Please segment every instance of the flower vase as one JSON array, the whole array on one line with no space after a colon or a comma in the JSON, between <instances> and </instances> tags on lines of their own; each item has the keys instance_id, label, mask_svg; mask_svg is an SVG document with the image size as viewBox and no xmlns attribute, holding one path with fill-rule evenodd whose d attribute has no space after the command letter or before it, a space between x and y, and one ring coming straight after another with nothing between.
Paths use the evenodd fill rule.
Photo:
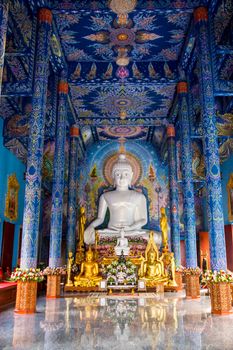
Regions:
<instances>
[{"instance_id":1,"label":"flower vase","mask_svg":"<svg viewBox=\"0 0 233 350\"><path fill-rule=\"evenodd\" d=\"M59 298L60 296L60 291L61 275L48 275L47 278L47 283L46 298Z\"/></svg>"},{"instance_id":2,"label":"flower vase","mask_svg":"<svg viewBox=\"0 0 233 350\"><path fill-rule=\"evenodd\" d=\"M14 311L19 314L32 314L36 312L37 291L37 281L24 281L26 282L21 281L17 281L17 287L16 302L15 309Z\"/></svg>"},{"instance_id":3,"label":"flower vase","mask_svg":"<svg viewBox=\"0 0 233 350\"><path fill-rule=\"evenodd\" d=\"M182 272L178 271L176 271L175 274L175 280L177 284L177 288L178 286L177 290L182 290L183 286L182 288Z\"/></svg>"},{"instance_id":4,"label":"flower vase","mask_svg":"<svg viewBox=\"0 0 233 350\"><path fill-rule=\"evenodd\" d=\"M211 308L211 313L214 314L219 314L219 315L223 314L227 314L231 313L232 306L231 303L231 290L230 283L224 282L220 282L216 283L210 283L210 288Z\"/></svg>"},{"instance_id":5,"label":"flower vase","mask_svg":"<svg viewBox=\"0 0 233 350\"><path fill-rule=\"evenodd\" d=\"M186 274L186 298L191 299L201 298L200 297L200 288L199 275Z\"/></svg>"}]
</instances>

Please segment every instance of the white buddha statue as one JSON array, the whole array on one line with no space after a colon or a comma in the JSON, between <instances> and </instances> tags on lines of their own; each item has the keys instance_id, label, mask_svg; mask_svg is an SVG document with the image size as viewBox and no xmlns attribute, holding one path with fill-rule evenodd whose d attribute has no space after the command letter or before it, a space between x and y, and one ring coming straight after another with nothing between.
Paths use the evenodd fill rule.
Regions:
<instances>
[{"instance_id":1,"label":"white buddha statue","mask_svg":"<svg viewBox=\"0 0 233 350\"><path fill-rule=\"evenodd\" d=\"M107 229L97 231L101 236L110 236L119 237L122 229L123 229L126 237L139 236L144 236L148 237L147 231L141 228L146 224L148 220L146 198L143 194L129 188L131 184L133 173L131 165L127 160L124 154L120 154L117 162L113 165L112 174L114 181L115 190L103 193L100 198L98 210L98 216L87 228L84 233L84 241L88 244L93 244L95 240L95 228L102 224L104 221L106 212L108 207L110 214L110 218ZM158 245L161 240L158 236Z\"/></svg>"},{"instance_id":2,"label":"white buddha statue","mask_svg":"<svg viewBox=\"0 0 233 350\"><path fill-rule=\"evenodd\" d=\"M115 248L115 252L117 256L121 255L123 251L123 255L127 256L129 253L130 247L128 245L128 240L125 236L125 233L123 227L120 232L120 236L121 237L117 238L117 244Z\"/></svg>"}]
</instances>

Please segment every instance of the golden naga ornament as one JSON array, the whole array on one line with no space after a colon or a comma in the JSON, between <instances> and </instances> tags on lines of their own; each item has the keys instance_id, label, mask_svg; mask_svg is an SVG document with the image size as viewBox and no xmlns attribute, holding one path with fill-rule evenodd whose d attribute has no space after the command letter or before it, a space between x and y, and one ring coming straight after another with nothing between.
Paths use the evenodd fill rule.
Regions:
<instances>
[{"instance_id":1,"label":"golden naga ornament","mask_svg":"<svg viewBox=\"0 0 233 350\"><path fill-rule=\"evenodd\" d=\"M74 284L77 288L78 286L82 287L92 287L99 286L99 282L103 279L100 275L99 277L99 271L98 264L94 259L93 253L91 249L91 247L89 247L89 249L86 253L85 261L81 263L81 270L78 276L75 276L74 281L75 279Z\"/></svg>"}]
</instances>

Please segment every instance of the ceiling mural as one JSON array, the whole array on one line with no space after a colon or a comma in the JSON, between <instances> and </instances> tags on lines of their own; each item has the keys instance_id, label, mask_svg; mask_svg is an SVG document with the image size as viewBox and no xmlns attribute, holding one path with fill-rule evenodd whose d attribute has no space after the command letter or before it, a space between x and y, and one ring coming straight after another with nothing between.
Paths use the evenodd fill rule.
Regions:
<instances>
[{"instance_id":1,"label":"ceiling mural","mask_svg":"<svg viewBox=\"0 0 233 350\"><path fill-rule=\"evenodd\" d=\"M60 13L55 12L55 19L64 50L68 61L114 61L118 52L119 48L123 48L129 52L130 59L134 61L145 60L150 61L161 60L159 61L177 60L190 17L190 13L182 12L174 13L166 12L142 11L130 14L128 22L122 26L116 20L116 15L108 11L102 11L97 13L93 13L89 11L81 10L76 13Z\"/></svg>"},{"instance_id":2,"label":"ceiling mural","mask_svg":"<svg viewBox=\"0 0 233 350\"><path fill-rule=\"evenodd\" d=\"M163 149L166 135L166 126L172 121L169 119L176 94L176 88L181 72L178 65L189 72L192 135L196 138L202 138L202 126L199 79L198 55L192 21L193 9L204 4L199 0L133 0L129 1L59 0L51 1L17 0L9 2L9 12L3 80L0 116L4 119L4 143L19 158L26 162L30 116L32 108L32 89L36 35L36 22L35 17L38 7L51 7L53 14L53 25L50 43L50 61L46 111L45 134L46 153L49 144L54 142L56 124L56 113L54 107L57 102L56 86L58 73L66 71L69 85L69 99L67 115L67 132L70 125L75 123L80 127L81 135L79 159L93 142L112 140L118 140L122 146L130 140L135 140L151 142L159 153ZM216 87L221 87L220 95L227 91L228 97L216 97L217 126L221 158L224 161L232 151L232 92L230 88L233 76L232 33L232 16L233 6L231 0L218 0L210 5L213 15L213 29L216 48L216 60L212 60L216 68ZM201 157L202 149L198 140L194 145L194 165L193 173L200 177L203 170ZM51 147L49 155L48 160L54 151Z\"/></svg>"},{"instance_id":3,"label":"ceiling mural","mask_svg":"<svg viewBox=\"0 0 233 350\"><path fill-rule=\"evenodd\" d=\"M165 118L171 105L172 100L175 89L175 85L163 86L144 84L137 85L129 84L116 84L111 86L103 84L95 85L91 84L79 85L70 84L70 88L72 97L73 104L79 118L96 118L100 117L107 118L112 118L125 119L126 117L131 118Z\"/></svg>"},{"instance_id":4,"label":"ceiling mural","mask_svg":"<svg viewBox=\"0 0 233 350\"><path fill-rule=\"evenodd\" d=\"M110 126L108 127L101 127L97 128L98 135L100 140L115 139L120 139L124 141L126 139L144 139L144 141L147 137L148 131L148 127L136 126Z\"/></svg>"}]
</instances>

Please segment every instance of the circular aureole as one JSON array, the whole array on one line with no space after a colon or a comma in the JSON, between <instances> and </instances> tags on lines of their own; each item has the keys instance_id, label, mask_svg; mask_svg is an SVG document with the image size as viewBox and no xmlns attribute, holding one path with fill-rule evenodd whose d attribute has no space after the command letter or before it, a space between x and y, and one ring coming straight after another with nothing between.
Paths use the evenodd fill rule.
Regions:
<instances>
[{"instance_id":1,"label":"circular aureole","mask_svg":"<svg viewBox=\"0 0 233 350\"><path fill-rule=\"evenodd\" d=\"M125 154L127 159L132 167L133 173L132 185L134 186L139 183L140 180L142 175L142 168L140 160L134 155L130 152L126 152ZM119 153L114 153L110 155L109 155L104 162L103 169L103 175L106 181L109 185L113 185L112 172L113 165L117 162L119 155Z\"/></svg>"}]
</instances>

